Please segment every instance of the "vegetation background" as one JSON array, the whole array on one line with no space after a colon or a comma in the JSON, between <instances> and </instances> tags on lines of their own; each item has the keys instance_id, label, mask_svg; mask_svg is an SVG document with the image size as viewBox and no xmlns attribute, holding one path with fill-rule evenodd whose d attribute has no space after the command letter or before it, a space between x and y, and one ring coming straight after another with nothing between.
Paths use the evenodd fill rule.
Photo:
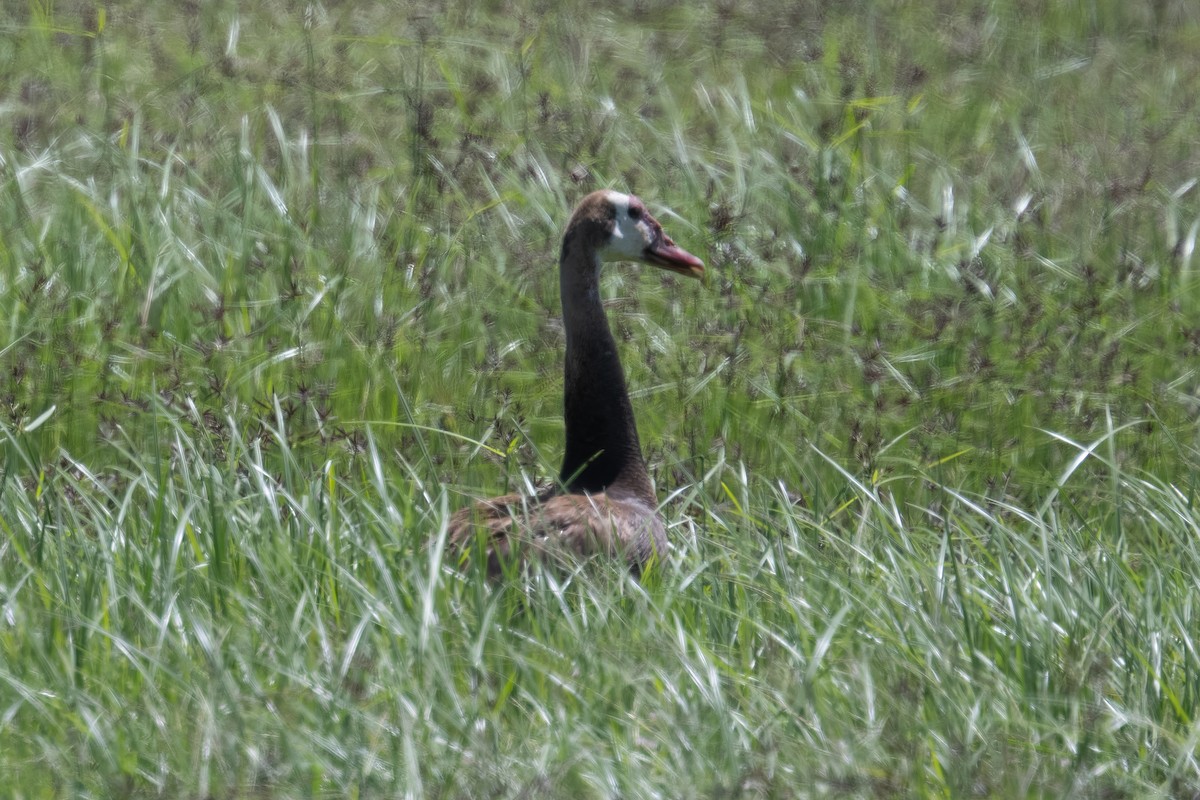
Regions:
<instances>
[{"instance_id":1,"label":"vegetation background","mask_svg":"<svg viewBox=\"0 0 1200 800\"><path fill-rule=\"evenodd\" d=\"M11 798L572 797L945 797L1200 798L1200 512L1196 509L1200 400L1200 285L1194 251L1200 220L1200 8L1187 0L824 2L181 2L6 1L0 33L0 776ZM576 199L599 186L639 192L681 244L707 260L706 286L621 266L603 284L676 552L640 582L605 563L488 585L475 570L461 575L441 545L446 516L469 499L553 477L561 449L559 315L554 265L561 226Z\"/></svg>"}]
</instances>

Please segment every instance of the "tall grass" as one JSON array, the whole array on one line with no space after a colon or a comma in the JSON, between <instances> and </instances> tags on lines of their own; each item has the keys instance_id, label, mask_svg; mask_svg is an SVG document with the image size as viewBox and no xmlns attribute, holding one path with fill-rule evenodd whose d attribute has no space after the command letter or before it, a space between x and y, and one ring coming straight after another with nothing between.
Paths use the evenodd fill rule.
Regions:
<instances>
[{"instance_id":1,"label":"tall grass","mask_svg":"<svg viewBox=\"0 0 1200 800\"><path fill-rule=\"evenodd\" d=\"M0 322L0 772L15 797L486 796L527 797L1191 797L1200 791L1197 456L1197 123L1199 16L1187 3L793 4L493 4L294 6L254 4L24 6L0 30ZM521 488L555 471L560 449L561 330L553 266L564 217L577 197L601 185L636 191L710 270L705 287L617 267L604 289L675 554L639 581L605 562L491 586L443 548L446 517L471 496Z\"/></svg>"}]
</instances>

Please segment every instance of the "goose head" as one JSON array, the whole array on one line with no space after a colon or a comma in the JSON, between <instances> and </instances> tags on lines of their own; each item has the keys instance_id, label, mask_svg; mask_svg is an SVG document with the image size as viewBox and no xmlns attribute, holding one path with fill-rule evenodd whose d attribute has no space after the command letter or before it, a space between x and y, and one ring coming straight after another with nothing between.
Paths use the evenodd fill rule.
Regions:
<instances>
[{"instance_id":1,"label":"goose head","mask_svg":"<svg viewBox=\"0 0 1200 800\"><path fill-rule=\"evenodd\" d=\"M649 212L640 198L611 190L600 190L585 197L571 217L564 240L564 260L576 240L593 253L594 262L630 261L644 263L694 278L701 278L704 271L702 261L677 245L665 232L662 226Z\"/></svg>"}]
</instances>

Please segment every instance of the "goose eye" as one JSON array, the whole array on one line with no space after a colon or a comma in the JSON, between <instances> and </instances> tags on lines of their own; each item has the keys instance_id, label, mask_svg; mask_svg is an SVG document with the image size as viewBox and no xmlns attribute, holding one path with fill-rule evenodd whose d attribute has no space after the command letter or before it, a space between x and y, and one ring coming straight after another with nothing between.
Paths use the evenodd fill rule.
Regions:
<instances>
[{"instance_id":1,"label":"goose eye","mask_svg":"<svg viewBox=\"0 0 1200 800\"><path fill-rule=\"evenodd\" d=\"M637 220L641 219L643 215L643 209L639 206L630 206L628 213L630 218Z\"/></svg>"}]
</instances>

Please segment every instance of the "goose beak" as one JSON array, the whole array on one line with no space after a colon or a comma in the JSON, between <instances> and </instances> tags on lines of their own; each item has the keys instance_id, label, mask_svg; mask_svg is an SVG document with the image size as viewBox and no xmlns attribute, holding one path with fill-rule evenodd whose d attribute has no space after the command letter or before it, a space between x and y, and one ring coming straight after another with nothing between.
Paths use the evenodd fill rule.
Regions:
<instances>
[{"instance_id":1,"label":"goose beak","mask_svg":"<svg viewBox=\"0 0 1200 800\"><path fill-rule=\"evenodd\" d=\"M644 251L644 258L647 263L687 276L698 279L702 278L704 271L703 263L700 259L677 246L670 237L661 230L661 226L656 226L658 235L655 239Z\"/></svg>"}]
</instances>

